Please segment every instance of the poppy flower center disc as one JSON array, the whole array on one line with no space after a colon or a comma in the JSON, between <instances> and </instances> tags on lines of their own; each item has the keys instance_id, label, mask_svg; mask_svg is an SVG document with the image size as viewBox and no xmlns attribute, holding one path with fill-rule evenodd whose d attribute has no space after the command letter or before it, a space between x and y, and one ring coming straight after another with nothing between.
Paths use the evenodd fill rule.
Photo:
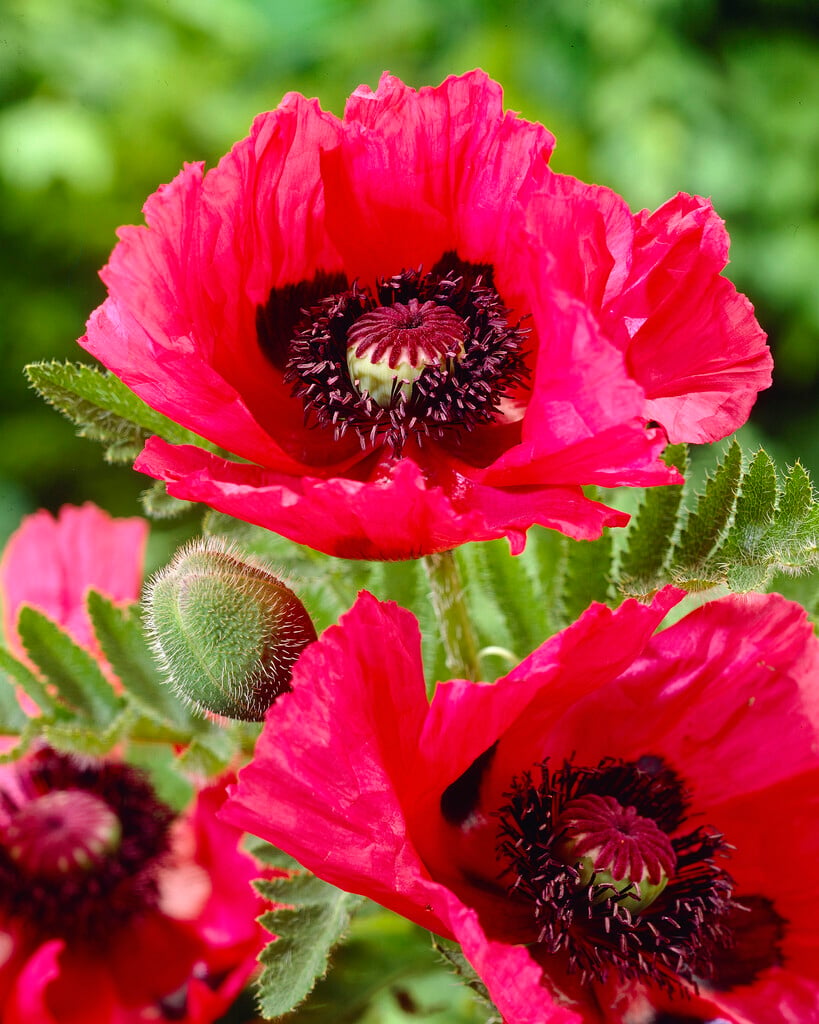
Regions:
<instances>
[{"instance_id":1,"label":"poppy flower center disc","mask_svg":"<svg viewBox=\"0 0 819 1024\"><path fill-rule=\"evenodd\" d=\"M117 816L104 800L90 793L75 788L48 793L21 808L14 816L5 834L11 858L18 864L22 872L34 878L57 878L71 874L85 873L116 849L121 839L121 828Z\"/></svg>"}]
</instances>

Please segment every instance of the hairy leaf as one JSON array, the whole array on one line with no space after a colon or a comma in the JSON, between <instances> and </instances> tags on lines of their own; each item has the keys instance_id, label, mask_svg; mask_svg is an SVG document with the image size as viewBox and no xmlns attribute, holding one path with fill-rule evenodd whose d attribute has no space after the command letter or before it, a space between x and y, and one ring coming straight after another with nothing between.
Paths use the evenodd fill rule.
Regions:
<instances>
[{"instance_id":1,"label":"hairy leaf","mask_svg":"<svg viewBox=\"0 0 819 1024\"><path fill-rule=\"evenodd\" d=\"M144 514L152 519L161 520L173 519L194 508L195 503L175 498L167 493L167 488L163 481L157 480L149 487L141 492L139 498Z\"/></svg>"},{"instance_id":2,"label":"hairy leaf","mask_svg":"<svg viewBox=\"0 0 819 1024\"><path fill-rule=\"evenodd\" d=\"M261 1013L270 1019L280 1016L300 1005L313 989L318 979L326 974L331 953L348 929L352 913L362 902L362 898L342 891L299 868L286 877L257 880L254 884L262 897L278 905L260 917L260 923L276 937L261 953L259 959L263 969L257 985ZM276 854L269 854L268 858L278 859Z\"/></svg>"},{"instance_id":3,"label":"hairy leaf","mask_svg":"<svg viewBox=\"0 0 819 1024\"><path fill-rule=\"evenodd\" d=\"M407 1024L421 1020L426 1024L487 1024L487 1013L467 987L459 983L438 959L426 931L407 920L367 902L354 917L347 937L333 954L333 970L319 982L307 1000L293 1013L286 1016L287 1024Z\"/></svg>"},{"instance_id":4,"label":"hairy leaf","mask_svg":"<svg viewBox=\"0 0 819 1024\"><path fill-rule=\"evenodd\" d=\"M130 462L139 454L147 437L155 434L172 443L192 443L212 449L212 445L149 407L113 374L85 364L51 361L31 364L25 371L35 390L49 403L77 426L79 435L103 443L106 447L105 458L111 462Z\"/></svg>"},{"instance_id":5,"label":"hairy leaf","mask_svg":"<svg viewBox=\"0 0 819 1024\"><path fill-rule=\"evenodd\" d=\"M629 527L626 547L621 559L619 575L623 586L632 594L649 593L655 589L670 555L672 541L676 528L683 491L682 485L658 486L647 490L642 504ZM667 465L677 467L684 475L688 465L687 447L683 444L667 446L663 458Z\"/></svg>"},{"instance_id":6,"label":"hairy leaf","mask_svg":"<svg viewBox=\"0 0 819 1024\"><path fill-rule=\"evenodd\" d=\"M8 674L11 679L21 687L24 691L37 705L44 714L49 715L59 714L61 709L57 703L47 691L45 686L29 668L4 648L0 646L0 669Z\"/></svg>"},{"instance_id":7,"label":"hairy leaf","mask_svg":"<svg viewBox=\"0 0 819 1024\"><path fill-rule=\"evenodd\" d=\"M735 505L742 473L742 454L739 444L734 439L713 474L707 477L705 488L694 509L688 516L682 528L672 559L672 576L682 582L694 577L722 536Z\"/></svg>"},{"instance_id":8,"label":"hairy leaf","mask_svg":"<svg viewBox=\"0 0 819 1024\"><path fill-rule=\"evenodd\" d=\"M107 660L127 690L129 697L138 702L147 713L185 728L191 725L191 713L176 697L159 672L144 635L140 610L137 605L121 608L96 591L90 591L87 600L87 606L96 637Z\"/></svg>"},{"instance_id":9,"label":"hairy leaf","mask_svg":"<svg viewBox=\"0 0 819 1024\"><path fill-rule=\"evenodd\" d=\"M122 709L123 702L115 693L93 656L79 646L50 619L32 607L24 606L20 612L18 627L21 640L30 658L40 670L48 683L54 687L62 699L97 725L107 728Z\"/></svg>"},{"instance_id":10,"label":"hairy leaf","mask_svg":"<svg viewBox=\"0 0 819 1024\"><path fill-rule=\"evenodd\" d=\"M565 540L566 558L566 573L563 600L567 623L572 621L594 601L608 602L611 581L613 548L611 533L607 532L596 541L577 541Z\"/></svg>"},{"instance_id":11,"label":"hairy leaf","mask_svg":"<svg viewBox=\"0 0 819 1024\"><path fill-rule=\"evenodd\" d=\"M21 734L30 720L21 707L12 681L6 674L0 674L0 736L17 736Z\"/></svg>"}]
</instances>

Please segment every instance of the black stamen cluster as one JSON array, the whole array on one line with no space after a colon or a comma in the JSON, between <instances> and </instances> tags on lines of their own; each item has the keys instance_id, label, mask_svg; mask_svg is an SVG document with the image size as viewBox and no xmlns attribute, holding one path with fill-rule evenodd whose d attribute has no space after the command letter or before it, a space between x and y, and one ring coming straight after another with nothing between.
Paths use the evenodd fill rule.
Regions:
<instances>
[{"instance_id":1,"label":"black stamen cluster","mask_svg":"<svg viewBox=\"0 0 819 1024\"><path fill-rule=\"evenodd\" d=\"M579 972L581 983L605 980L613 969L622 979L650 979L675 992L682 980L693 983L712 974L712 953L732 942L727 920L733 907L731 878L715 861L728 853L724 838L703 827L670 839L678 862L675 873L657 899L639 913L632 913L623 904L634 888L617 890L608 882L581 884L580 873L553 853L563 834L555 824L569 802L587 794L615 796L623 806L634 806L641 816L651 819L668 834L685 822L686 798L678 776L653 757L645 770L636 762L602 761L596 768L577 768L568 763L551 773L546 760L539 766L540 780L528 773L513 781L507 804L499 811L498 855L505 865L502 877L511 877L510 894L532 904L537 943L548 953L564 953L571 972Z\"/></svg>"},{"instance_id":2,"label":"black stamen cluster","mask_svg":"<svg viewBox=\"0 0 819 1024\"><path fill-rule=\"evenodd\" d=\"M156 907L159 898L156 870L170 846L169 830L175 813L158 799L147 778L136 768L120 763L74 759L44 747L29 763L20 767L17 782L21 796L0 790L0 907L7 916L14 918L41 938L63 937L76 941L104 942L114 930L136 915ZM58 790L82 790L103 800L117 816L122 831L119 846L87 871L68 872L57 878L31 877L10 855L3 836L16 811L26 803Z\"/></svg>"},{"instance_id":3,"label":"black stamen cluster","mask_svg":"<svg viewBox=\"0 0 819 1024\"><path fill-rule=\"evenodd\" d=\"M509 323L508 313L492 283L492 267L465 263L449 253L427 274L412 269L378 281L375 295L354 283L349 289L327 296L307 310L291 341L285 376L304 405L306 422L333 429L335 440L353 429L363 450L384 443L399 457L410 436L420 445L425 437L440 439L448 433L473 430L494 420L502 399L522 385L530 374L523 360L522 346L526 331ZM466 323L463 356L447 360L444 366L428 366L414 383L409 398L397 382L388 406L382 406L353 386L347 364L347 332L359 317L379 307L399 303L406 304L412 299L450 307Z\"/></svg>"}]
</instances>

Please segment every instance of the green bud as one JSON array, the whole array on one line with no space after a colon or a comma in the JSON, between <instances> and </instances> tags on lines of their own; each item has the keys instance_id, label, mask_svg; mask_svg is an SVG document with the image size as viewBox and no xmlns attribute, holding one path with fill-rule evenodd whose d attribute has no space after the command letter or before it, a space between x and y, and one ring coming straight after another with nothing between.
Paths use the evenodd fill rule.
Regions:
<instances>
[{"instance_id":1,"label":"green bud","mask_svg":"<svg viewBox=\"0 0 819 1024\"><path fill-rule=\"evenodd\" d=\"M201 709L234 719L261 722L267 709L281 693L289 690L292 667L304 648L317 637L314 626L298 596L264 568L241 561L231 549L217 539L196 540L178 551L169 565L153 578L146 592L146 620L155 653L175 689L183 699Z\"/></svg>"}]
</instances>

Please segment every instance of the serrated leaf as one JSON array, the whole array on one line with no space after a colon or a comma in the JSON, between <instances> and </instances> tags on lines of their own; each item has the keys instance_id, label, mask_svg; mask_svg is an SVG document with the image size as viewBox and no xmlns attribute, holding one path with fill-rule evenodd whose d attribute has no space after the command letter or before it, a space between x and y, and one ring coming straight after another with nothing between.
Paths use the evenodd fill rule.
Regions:
<instances>
[{"instance_id":1,"label":"serrated leaf","mask_svg":"<svg viewBox=\"0 0 819 1024\"><path fill-rule=\"evenodd\" d=\"M220 774L226 769L233 759L236 752L230 734L217 726L212 726L194 735L186 749L179 755L178 764L192 775L210 777Z\"/></svg>"},{"instance_id":2,"label":"serrated leaf","mask_svg":"<svg viewBox=\"0 0 819 1024\"><path fill-rule=\"evenodd\" d=\"M757 548L761 539L765 534L773 519L777 503L778 492L775 466L765 450L761 448L755 455L748 470L742 480L740 493L736 505L734 520L728 534L727 543L739 552L750 554Z\"/></svg>"},{"instance_id":3,"label":"serrated leaf","mask_svg":"<svg viewBox=\"0 0 819 1024\"><path fill-rule=\"evenodd\" d=\"M433 1024L486 1024L487 1014L469 990L441 963L431 945L429 933L405 919L367 902L354 917L348 935L333 955L333 968L298 1009L286 1017L287 1024L403 1024L419 1020Z\"/></svg>"},{"instance_id":4,"label":"serrated leaf","mask_svg":"<svg viewBox=\"0 0 819 1024\"><path fill-rule=\"evenodd\" d=\"M42 712L48 715L54 715L60 712L59 705L48 693L44 685L30 669L4 648L0 646L0 669L22 688L27 695L35 702Z\"/></svg>"},{"instance_id":5,"label":"serrated leaf","mask_svg":"<svg viewBox=\"0 0 819 1024\"><path fill-rule=\"evenodd\" d=\"M152 519L163 520L175 518L194 508L195 503L173 497L167 493L166 485L163 481L157 480L149 487L140 493L139 499L145 514Z\"/></svg>"},{"instance_id":6,"label":"serrated leaf","mask_svg":"<svg viewBox=\"0 0 819 1024\"><path fill-rule=\"evenodd\" d=\"M726 574L726 582L729 588L736 592L763 591L773 574L773 566L764 564L745 565L739 564L728 564Z\"/></svg>"},{"instance_id":7,"label":"serrated leaf","mask_svg":"<svg viewBox=\"0 0 819 1024\"><path fill-rule=\"evenodd\" d=\"M526 546L523 553L517 557L523 561L536 584L538 599L538 612L542 617L542 634L537 639L538 643L565 626L568 622L563 598L567 568L567 548L564 537L555 531L533 526L528 532Z\"/></svg>"},{"instance_id":8,"label":"serrated leaf","mask_svg":"<svg viewBox=\"0 0 819 1024\"><path fill-rule=\"evenodd\" d=\"M505 539L469 546L465 554L472 554L474 568L467 578L476 582L470 589L471 602L476 608L475 622L482 645L502 645L509 647L521 657L529 653L543 636L545 615L526 563L520 558L511 558Z\"/></svg>"},{"instance_id":9,"label":"serrated leaf","mask_svg":"<svg viewBox=\"0 0 819 1024\"><path fill-rule=\"evenodd\" d=\"M675 578L685 578L695 573L697 567L703 565L722 535L734 508L741 478L742 454L739 444L734 439L712 475L707 477L704 492L698 499L695 509L689 514L681 531L672 560L672 573Z\"/></svg>"},{"instance_id":10,"label":"serrated leaf","mask_svg":"<svg viewBox=\"0 0 819 1024\"><path fill-rule=\"evenodd\" d=\"M494 1009L488 990L480 977L465 956L461 947L458 943L439 936L434 936L433 941L434 948L439 955L482 1001L486 1005ZM500 1021L500 1017L493 1017L493 1021Z\"/></svg>"},{"instance_id":11,"label":"serrated leaf","mask_svg":"<svg viewBox=\"0 0 819 1024\"><path fill-rule=\"evenodd\" d=\"M96 729L91 723L76 719L71 722L42 722L41 733L44 739L57 750L91 756L99 757L108 753L127 736L134 721L129 708L124 708L110 723L106 729Z\"/></svg>"},{"instance_id":12,"label":"serrated leaf","mask_svg":"<svg viewBox=\"0 0 819 1024\"><path fill-rule=\"evenodd\" d=\"M261 879L254 884L265 897L290 906L277 907L259 917L260 923L277 938L260 953L259 960L263 968L257 984L257 993L262 1014L268 1018L281 1016L298 1006L310 994L318 979L326 975L330 954L347 930L352 913L362 903L362 898L342 891L306 872L297 872L287 878Z\"/></svg>"},{"instance_id":13,"label":"serrated leaf","mask_svg":"<svg viewBox=\"0 0 819 1024\"><path fill-rule=\"evenodd\" d=\"M34 741L40 736L42 719L33 719L28 721L16 738L16 742L11 746L4 749L0 755L0 765L16 761L26 753Z\"/></svg>"},{"instance_id":14,"label":"serrated leaf","mask_svg":"<svg viewBox=\"0 0 819 1024\"><path fill-rule=\"evenodd\" d=\"M33 387L49 403L77 426L79 435L103 443L106 447L106 459L112 462L130 462L139 454L147 437L155 434L172 443L193 443L212 450L214 446L149 407L112 374L84 364L52 361L30 364L25 371Z\"/></svg>"},{"instance_id":15,"label":"serrated leaf","mask_svg":"<svg viewBox=\"0 0 819 1024\"><path fill-rule=\"evenodd\" d=\"M192 721L190 712L175 696L170 686L165 683L157 667L143 632L142 618L139 606L119 607L98 592L91 590L87 598L87 609L100 647L111 667L122 682L129 696L140 704L149 714L189 730Z\"/></svg>"},{"instance_id":16,"label":"serrated leaf","mask_svg":"<svg viewBox=\"0 0 819 1024\"><path fill-rule=\"evenodd\" d=\"M563 604L567 621L573 621L594 601L608 602L611 581L613 548L611 534L606 533L596 541L573 541L565 538L566 572L563 595Z\"/></svg>"},{"instance_id":17,"label":"serrated leaf","mask_svg":"<svg viewBox=\"0 0 819 1024\"><path fill-rule=\"evenodd\" d=\"M742 480L733 521L722 544L708 561L705 568L720 582L726 582L734 591L763 590L777 571L802 572L819 564L819 513L810 479L801 466L790 467L786 475L784 484L780 489L774 464L768 455L761 448L756 454Z\"/></svg>"},{"instance_id":18,"label":"serrated leaf","mask_svg":"<svg viewBox=\"0 0 819 1024\"><path fill-rule=\"evenodd\" d=\"M269 843L255 836L249 834L244 837L244 846L248 853L261 863L269 867L288 872L302 871L301 865L293 858Z\"/></svg>"},{"instance_id":19,"label":"serrated leaf","mask_svg":"<svg viewBox=\"0 0 819 1024\"><path fill-rule=\"evenodd\" d=\"M7 736L19 736L30 720L21 707L13 684L7 676L0 674L0 735Z\"/></svg>"},{"instance_id":20,"label":"serrated leaf","mask_svg":"<svg viewBox=\"0 0 819 1024\"><path fill-rule=\"evenodd\" d=\"M107 727L122 709L123 702L115 693L93 656L79 646L51 620L39 611L29 606L23 606L18 621L18 631L23 645L32 662L39 668L48 683L53 686L63 700L99 726Z\"/></svg>"},{"instance_id":21,"label":"serrated leaf","mask_svg":"<svg viewBox=\"0 0 819 1024\"><path fill-rule=\"evenodd\" d=\"M662 571L670 558L672 541L676 527L683 490L682 484L653 487L647 491L641 506L629 525L625 549L622 553L619 572L621 588L630 594L641 595L649 593L662 583ZM666 447L663 458L667 465L676 467L685 475L688 464L687 448L683 443Z\"/></svg>"},{"instance_id":22,"label":"serrated leaf","mask_svg":"<svg viewBox=\"0 0 819 1024\"><path fill-rule=\"evenodd\" d=\"M810 475L798 461L789 470L786 476L778 506L778 513L783 526L792 526L810 521L815 497Z\"/></svg>"},{"instance_id":23,"label":"serrated leaf","mask_svg":"<svg viewBox=\"0 0 819 1024\"><path fill-rule=\"evenodd\" d=\"M785 570L798 569L816 564L819 557L819 507L816 502L816 497L809 475L802 465L796 462L789 470L785 478L774 521L769 532L768 546L777 563Z\"/></svg>"}]
</instances>

